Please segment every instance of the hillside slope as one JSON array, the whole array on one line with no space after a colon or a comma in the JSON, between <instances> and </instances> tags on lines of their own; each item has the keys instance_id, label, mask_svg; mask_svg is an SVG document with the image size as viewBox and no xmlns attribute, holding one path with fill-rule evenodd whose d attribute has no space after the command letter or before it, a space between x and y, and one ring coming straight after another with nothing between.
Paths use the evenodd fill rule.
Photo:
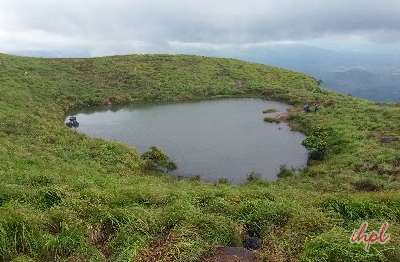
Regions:
<instances>
[{"instance_id":1,"label":"hillside slope","mask_svg":"<svg viewBox=\"0 0 400 262\"><path fill-rule=\"evenodd\" d=\"M264 241L258 256L270 261L399 261L400 253L400 107L395 105L382 105L323 90L313 78L287 70L233 60L192 56L138 55L83 59L46 59L19 57L0 54L0 256L2 260L75 261L85 260L102 261L197 261L218 246L240 245L244 232L256 232ZM233 96L254 96L288 102L297 108L291 113L290 124L326 147L326 155L323 161L311 161L309 167L299 175L281 179L276 182L253 181L241 186L214 184L179 179L147 170L135 149L118 143L89 138L65 127L63 121L65 114L73 108L97 105L111 102L115 104L142 102L171 102ZM381 222L389 221L392 240L387 245L373 245L368 253L363 250L363 246L350 244L350 234L364 221L369 221L371 229L379 229ZM301 109L303 104L317 102L322 104L321 112L304 114Z\"/></svg>"}]
</instances>

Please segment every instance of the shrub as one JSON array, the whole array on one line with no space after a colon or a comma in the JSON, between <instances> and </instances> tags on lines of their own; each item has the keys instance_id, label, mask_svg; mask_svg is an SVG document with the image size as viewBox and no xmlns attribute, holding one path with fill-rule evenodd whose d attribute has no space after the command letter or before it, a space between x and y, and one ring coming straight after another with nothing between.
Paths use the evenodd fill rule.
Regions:
<instances>
[{"instance_id":1,"label":"shrub","mask_svg":"<svg viewBox=\"0 0 400 262\"><path fill-rule=\"evenodd\" d=\"M322 160L324 157L328 148L328 132L325 130L321 128L316 128L312 131L311 135L306 138L302 143L310 152L308 157L312 160Z\"/></svg>"},{"instance_id":2,"label":"shrub","mask_svg":"<svg viewBox=\"0 0 400 262\"><path fill-rule=\"evenodd\" d=\"M247 179L248 182L257 181L261 180L261 175L253 171L249 173L248 172Z\"/></svg>"},{"instance_id":3,"label":"shrub","mask_svg":"<svg viewBox=\"0 0 400 262\"><path fill-rule=\"evenodd\" d=\"M294 174L293 170L288 168L284 165L283 164L280 168L280 170L278 174L277 175L278 178L282 178L294 176Z\"/></svg>"},{"instance_id":4,"label":"shrub","mask_svg":"<svg viewBox=\"0 0 400 262\"><path fill-rule=\"evenodd\" d=\"M171 171L176 169L177 168L176 164L172 161L170 159L161 149L155 146L151 146L149 150L141 155L141 158L146 161L146 168L151 170L166 171Z\"/></svg>"},{"instance_id":5,"label":"shrub","mask_svg":"<svg viewBox=\"0 0 400 262\"><path fill-rule=\"evenodd\" d=\"M170 161L167 163L166 169L167 167L167 170L176 170L177 168L177 166L174 162Z\"/></svg>"},{"instance_id":6,"label":"shrub","mask_svg":"<svg viewBox=\"0 0 400 262\"><path fill-rule=\"evenodd\" d=\"M363 178L365 179L362 179L352 183L353 186L356 190L361 191L371 192L380 191L383 187L383 185L372 179L368 178Z\"/></svg>"}]
</instances>

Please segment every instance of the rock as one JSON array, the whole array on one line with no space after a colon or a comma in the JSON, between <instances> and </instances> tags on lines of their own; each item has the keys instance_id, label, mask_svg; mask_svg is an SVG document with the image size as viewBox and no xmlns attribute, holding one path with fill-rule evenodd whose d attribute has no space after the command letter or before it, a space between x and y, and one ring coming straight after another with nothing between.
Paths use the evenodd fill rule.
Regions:
<instances>
[{"instance_id":1,"label":"rock","mask_svg":"<svg viewBox=\"0 0 400 262\"><path fill-rule=\"evenodd\" d=\"M260 238L253 236L254 237L249 237L245 239L244 243L244 247L249 250L256 250L261 248L262 244L262 242Z\"/></svg>"}]
</instances>

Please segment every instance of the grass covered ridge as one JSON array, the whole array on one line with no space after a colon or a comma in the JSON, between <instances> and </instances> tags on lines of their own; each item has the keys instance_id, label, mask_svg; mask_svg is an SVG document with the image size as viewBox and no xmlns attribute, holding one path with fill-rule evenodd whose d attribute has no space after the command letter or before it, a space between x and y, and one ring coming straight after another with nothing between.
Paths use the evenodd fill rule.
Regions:
<instances>
[{"instance_id":1,"label":"grass covered ridge","mask_svg":"<svg viewBox=\"0 0 400 262\"><path fill-rule=\"evenodd\" d=\"M272 67L233 60L190 56L148 55L121 56L87 59L44 59L19 57L0 54L0 258L6 261L81 261L151 261L196 261L208 254L216 245L238 245L246 231L255 231L263 237L263 246L258 255L267 261L399 261L400 253L400 107L396 105L382 105L323 90L315 79L302 74ZM245 185L209 184L197 181L179 180L170 176L148 171L135 149L118 143L89 138L65 127L62 117L72 108L109 103L172 102L232 96L254 96L287 102L296 106L289 117L290 125L308 135L308 144L324 148L324 160L311 162L310 166L298 176L289 176L274 182L253 181ZM392 240L386 245L373 245L367 254L361 245L349 244L350 234L366 219L370 224L370 229L379 229L381 223L389 221ZM321 102L322 108L318 113L301 113L302 104Z\"/></svg>"}]
</instances>

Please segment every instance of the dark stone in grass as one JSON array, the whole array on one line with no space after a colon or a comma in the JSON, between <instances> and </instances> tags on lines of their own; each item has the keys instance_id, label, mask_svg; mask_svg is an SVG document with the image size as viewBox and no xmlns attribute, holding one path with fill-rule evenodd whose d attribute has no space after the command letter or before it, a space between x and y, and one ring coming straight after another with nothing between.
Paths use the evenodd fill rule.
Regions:
<instances>
[{"instance_id":1,"label":"dark stone in grass","mask_svg":"<svg viewBox=\"0 0 400 262\"><path fill-rule=\"evenodd\" d=\"M249 237L244 240L244 247L249 250L256 250L261 248L262 244L261 239L257 237L253 236L251 237Z\"/></svg>"},{"instance_id":2,"label":"dark stone in grass","mask_svg":"<svg viewBox=\"0 0 400 262\"><path fill-rule=\"evenodd\" d=\"M316 160L320 161L323 160L325 154L323 154L325 153L317 150L313 150L309 152L308 157L309 155L309 160Z\"/></svg>"}]
</instances>

